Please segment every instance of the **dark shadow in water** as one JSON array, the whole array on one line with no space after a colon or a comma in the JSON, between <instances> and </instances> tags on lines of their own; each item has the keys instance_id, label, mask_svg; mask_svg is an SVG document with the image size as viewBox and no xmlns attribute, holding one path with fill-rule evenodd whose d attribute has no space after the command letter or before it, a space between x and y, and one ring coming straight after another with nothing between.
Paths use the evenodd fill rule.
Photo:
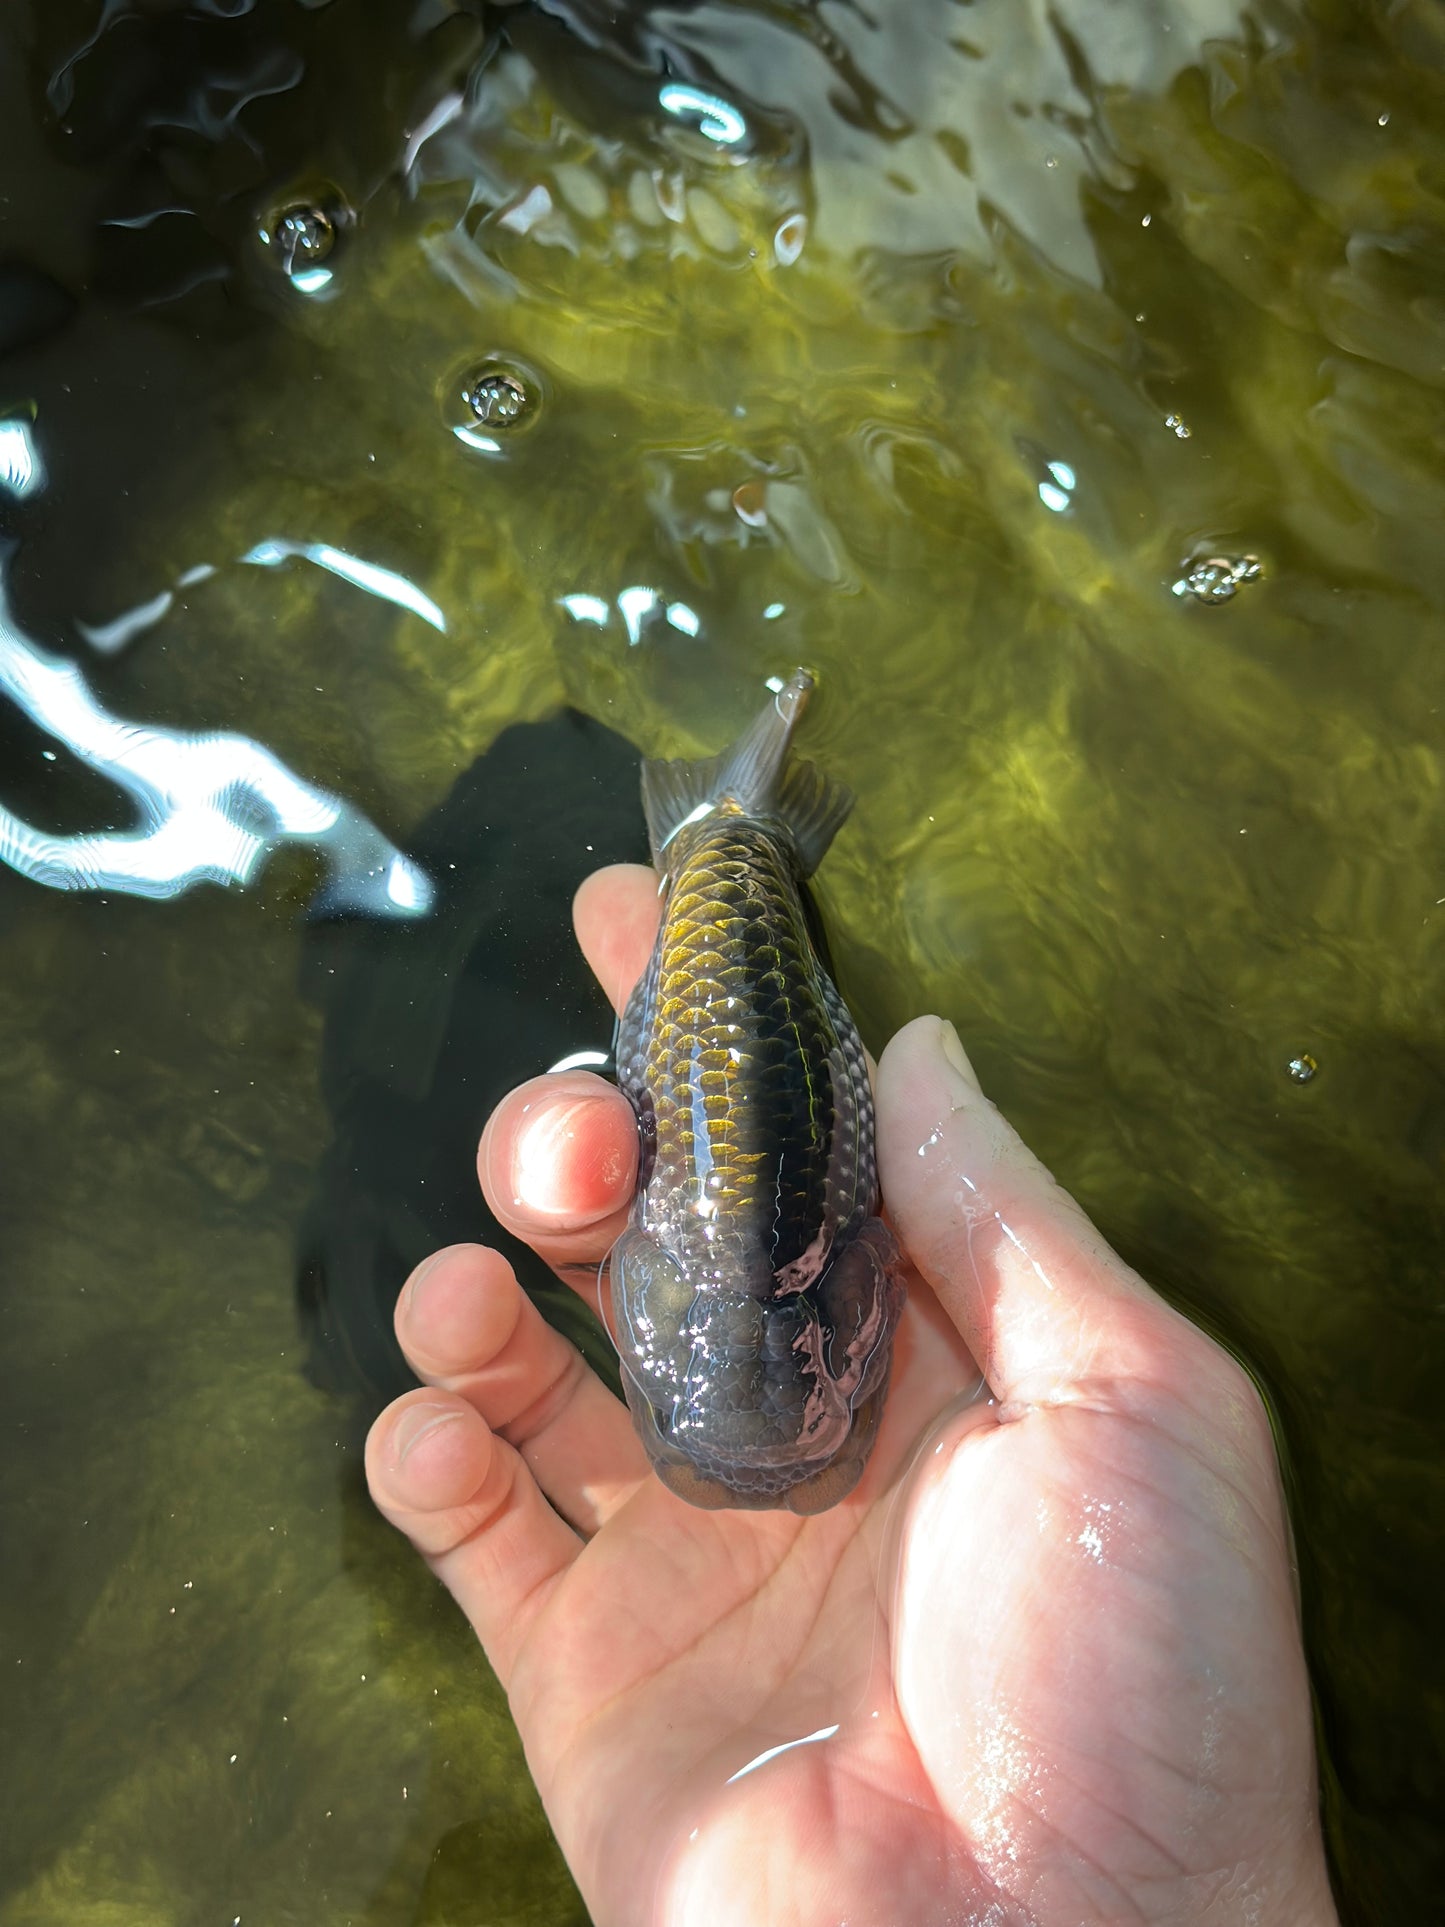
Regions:
<instances>
[{"instance_id":1,"label":"dark shadow in water","mask_svg":"<svg viewBox=\"0 0 1445 1927\"><path fill-rule=\"evenodd\" d=\"M0 258L0 359L47 344L64 330L76 313L76 299L53 278L31 264L14 258Z\"/></svg>"},{"instance_id":2,"label":"dark shadow in water","mask_svg":"<svg viewBox=\"0 0 1445 1927\"><path fill-rule=\"evenodd\" d=\"M440 1244L473 1239L500 1247L541 1309L616 1383L610 1343L585 1308L536 1257L498 1224L480 1197L474 1154L486 1117L507 1089L579 1049L610 1051L613 1014L578 953L571 929L571 899L582 879L605 862L647 859L635 751L620 736L570 710L543 723L512 726L464 775L410 841L410 851L438 884L438 910L418 924L326 923L313 930L303 968L303 990L325 1010L322 1087L334 1127L301 1234L297 1294L314 1379L329 1389L360 1393L370 1413L414 1382L392 1334L392 1308L407 1273Z\"/></svg>"}]
</instances>

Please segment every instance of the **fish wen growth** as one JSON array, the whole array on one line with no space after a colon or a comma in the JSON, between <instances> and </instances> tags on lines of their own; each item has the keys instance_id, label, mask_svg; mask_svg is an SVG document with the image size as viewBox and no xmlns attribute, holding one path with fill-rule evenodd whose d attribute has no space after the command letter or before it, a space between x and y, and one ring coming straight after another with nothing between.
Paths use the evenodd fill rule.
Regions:
<instances>
[{"instance_id":1,"label":"fish wen growth","mask_svg":"<svg viewBox=\"0 0 1445 1927\"><path fill-rule=\"evenodd\" d=\"M659 1478L696 1506L822 1511L847 1495L862 1474L878 1428L903 1292L896 1244L881 1220L868 1066L856 1027L817 951L802 891L854 801L849 791L788 751L814 679L799 669L731 748L700 762L646 762L641 783L654 863L663 876L664 911L653 954L620 1022L618 1077L638 1116L643 1154L631 1221L610 1254L611 1304L627 1402Z\"/></svg>"}]
</instances>

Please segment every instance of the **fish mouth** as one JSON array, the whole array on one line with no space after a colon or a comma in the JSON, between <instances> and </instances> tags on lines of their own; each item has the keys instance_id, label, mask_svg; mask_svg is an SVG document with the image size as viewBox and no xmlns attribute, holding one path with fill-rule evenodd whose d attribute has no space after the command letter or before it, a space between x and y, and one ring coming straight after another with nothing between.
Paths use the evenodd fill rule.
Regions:
<instances>
[{"instance_id":1,"label":"fish mouth","mask_svg":"<svg viewBox=\"0 0 1445 1927\"><path fill-rule=\"evenodd\" d=\"M868 1462L885 1398L892 1359L886 1354L874 1358L858 1395L850 1401L832 1383L826 1385L825 1408L791 1438L733 1446L715 1443L704 1426L678 1427L671 1414L659 1411L627 1369L622 1373L625 1394L656 1474L667 1488L693 1505L711 1509L788 1509L803 1515L824 1511L855 1488Z\"/></svg>"},{"instance_id":2,"label":"fish mouth","mask_svg":"<svg viewBox=\"0 0 1445 1927\"><path fill-rule=\"evenodd\" d=\"M787 1510L808 1517L834 1507L854 1490L868 1465L886 1393L888 1373L886 1362L873 1389L851 1409L845 1441L829 1452L812 1451L800 1458L796 1446L771 1448L766 1461L704 1451L687 1452L663 1436L654 1409L648 1408L657 1443L648 1445L656 1476L669 1490L692 1505L706 1509Z\"/></svg>"}]
</instances>

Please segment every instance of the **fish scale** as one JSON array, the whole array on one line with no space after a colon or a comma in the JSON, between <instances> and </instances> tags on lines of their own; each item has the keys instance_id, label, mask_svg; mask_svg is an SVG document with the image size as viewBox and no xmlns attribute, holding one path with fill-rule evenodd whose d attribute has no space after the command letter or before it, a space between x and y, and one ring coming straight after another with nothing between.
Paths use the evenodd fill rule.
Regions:
<instances>
[{"instance_id":1,"label":"fish scale","mask_svg":"<svg viewBox=\"0 0 1445 1927\"><path fill-rule=\"evenodd\" d=\"M831 1118L818 1129L819 1090L831 1091L830 1053L838 1047L831 1020L811 981L816 968L796 889L767 830L725 818L716 831L694 843L673 887L686 913L665 919L653 1035L639 1058L656 1117L655 1181L649 1186L646 1222L669 1231L672 1249L701 1265L713 1262L721 1245L736 1247L755 1227L745 1219L764 1196L775 1213L768 1256L773 1270L797 1260L812 1241L824 1202L832 1137ZM740 873L745 873L750 917L723 919L715 911L737 897ZM706 1125L706 1156L698 1145L698 1098ZM752 1095L745 1107L736 1100L742 1088ZM802 993L789 994L789 976Z\"/></svg>"},{"instance_id":2,"label":"fish scale","mask_svg":"<svg viewBox=\"0 0 1445 1927\"><path fill-rule=\"evenodd\" d=\"M847 793L804 763L786 768L790 734L812 681L801 671L731 750L703 764L647 764L643 792L666 899L655 950L618 1027L619 1082L639 1115L640 1182L629 1226L611 1253L611 1303L627 1401L659 1477L696 1505L779 1506L812 1513L841 1499L861 1475L879 1419L902 1292L894 1243L879 1219L872 1105L865 1055L853 1021L815 950L800 888L850 806Z\"/></svg>"}]
</instances>

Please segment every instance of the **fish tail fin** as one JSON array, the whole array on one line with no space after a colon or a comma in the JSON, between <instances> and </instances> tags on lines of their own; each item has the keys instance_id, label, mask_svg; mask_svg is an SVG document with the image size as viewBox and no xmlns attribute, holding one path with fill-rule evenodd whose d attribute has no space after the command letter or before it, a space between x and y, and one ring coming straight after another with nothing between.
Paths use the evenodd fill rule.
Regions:
<instances>
[{"instance_id":1,"label":"fish tail fin","mask_svg":"<svg viewBox=\"0 0 1445 1927\"><path fill-rule=\"evenodd\" d=\"M851 790L806 761L788 762L791 738L815 679L809 671L799 668L730 748L698 761L646 761L642 770L642 793L654 862L660 862L663 850L682 826L706 816L719 803L730 800L748 815L780 818L790 832L802 877L812 875L855 801Z\"/></svg>"}]
</instances>

